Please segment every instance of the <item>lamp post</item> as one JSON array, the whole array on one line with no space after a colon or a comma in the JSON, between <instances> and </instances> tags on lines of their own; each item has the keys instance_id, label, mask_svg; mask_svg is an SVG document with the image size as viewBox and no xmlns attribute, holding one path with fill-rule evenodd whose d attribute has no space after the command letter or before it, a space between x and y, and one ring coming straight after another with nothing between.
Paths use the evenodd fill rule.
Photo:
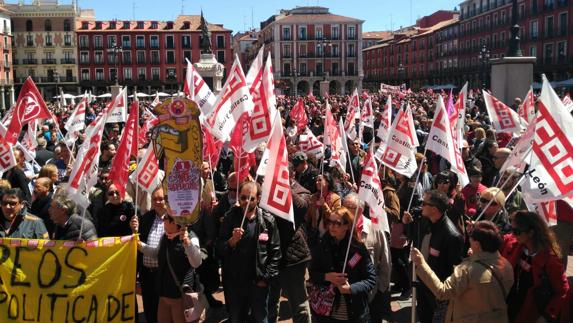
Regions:
<instances>
[{"instance_id":1,"label":"lamp post","mask_svg":"<svg viewBox=\"0 0 573 323\"><path fill-rule=\"evenodd\" d=\"M53 76L55 84L56 84L55 87L54 97L58 95L59 81L59 73L57 70L53 72ZM62 98L60 96L60 102L62 102ZM60 94L61 96L61 93Z\"/></svg>"},{"instance_id":2,"label":"lamp post","mask_svg":"<svg viewBox=\"0 0 573 323\"><path fill-rule=\"evenodd\" d=\"M325 61L326 49L327 47L331 47L332 45L331 41L327 39L323 39L318 42L319 49L320 48L321 48L322 66L322 71L323 81L326 81L326 75L327 77L325 70Z\"/></svg>"},{"instance_id":3,"label":"lamp post","mask_svg":"<svg viewBox=\"0 0 573 323\"><path fill-rule=\"evenodd\" d=\"M519 35L520 27L518 24L518 11L517 0L512 0L512 18L510 32L511 36L510 37L509 44L506 56L511 57L522 57L523 55L520 46L520 40Z\"/></svg>"},{"instance_id":4,"label":"lamp post","mask_svg":"<svg viewBox=\"0 0 573 323\"><path fill-rule=\"evenodd\" d=\"M114 76L115 80L115 85L119 87L119 59L118 54L123 52L123 48L116 43L113 43L112 47L108 49L107 50L108 53L113 53L114 57L115 68L116 72Z\"/></svg>"},{"instance_id":5,"label":"lamp post","mask_svg":"<svg viewBox=\"0 0 573 323\"><path fill-rule=\"evenodd\" d=\"M478 58L481 63L481 67L482 69L481 73L482 77L481 84L482 82L482 89L486 89L487 87L487 75L486 70L490 57L490 52L487 48L485 44L483 44L478 55Z\"/></svg>"},{"instance_id":6,"label":"lamp post","mask_svg":"<svg viewBox=\"0 0 573 323\"><path fill-rule=\"evenodd\" d=\"M297 77L299 76L296 68L295 66L292 70L293 80L293 89L294 97L296 98L298 93L297 92Z\"/></svg>"}]
</instances>

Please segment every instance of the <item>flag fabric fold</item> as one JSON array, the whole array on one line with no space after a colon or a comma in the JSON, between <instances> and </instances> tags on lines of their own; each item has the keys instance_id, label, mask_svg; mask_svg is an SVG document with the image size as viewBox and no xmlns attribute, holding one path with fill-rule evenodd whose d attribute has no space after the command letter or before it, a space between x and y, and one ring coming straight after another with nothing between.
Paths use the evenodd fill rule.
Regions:
<instances>
[{"instance_id":1,"label":"flag fabric fold","mask_svg":"<svg viewBox=\"0 0 573 323\"><path fill-rule=\"evenodd\" d=\"M522 124L526 123L525 120L521 120L518 114L502 102L484 90L483 95L486 108L491 122L495 130L498 132L514 133L516 135L520 135L522 128Z\"/></svg>"},{"instance_id":2,"label":"flag fabric fold","mask_svg":"<svg viewBox=\"0 0 573 323\"><path fill-rule=\"evenodd\" d=\"M390 231L388 220L385 209L384 210L385 205L382 187L378 172L378 168L371 148L365 158L365 160L361 175L360 187L358 193L358 198L366 203L370 207L371 223L380 230L389 233Z\"/></svg>"},{"instance_id":3,"label":"flag fabric fold","mask_svg":"<svg viewBox=\"0 0 573 323\"><path fill-rule=\"evenodd\" d=\"M405 110L401 110L398 114L389 132L389 139L384 153L381 159L381 162L395 171L405 176L410 177L415 174L417 167L416 158L415 160L416 147L419 145L414 127L411 109L408 104Z\"/></svg>"},{"instance_id":4,"label":"flag fabric fold","mask_svg":"<svg viewBox=\"0 0 573 323\"><path fill-rule=\"evenodd\" d=\"M138 149L139 115L139 103L137 100L132 102L127 122L122 134L120 142L118 147L117 152L112 161L109 178L110 182L115 184L122 198L125 198L125 192L127 185L129 174L129 168L130 158L133 157L137 158Z\"/></svg>"}]
</instances>

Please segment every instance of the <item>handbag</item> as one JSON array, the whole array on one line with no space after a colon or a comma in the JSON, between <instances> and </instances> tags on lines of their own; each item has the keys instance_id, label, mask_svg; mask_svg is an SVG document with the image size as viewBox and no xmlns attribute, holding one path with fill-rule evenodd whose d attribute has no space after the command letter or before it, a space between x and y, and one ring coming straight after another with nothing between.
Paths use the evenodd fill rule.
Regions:
<instances>
[{"instance_id":1,"label":"handbag","mask_svg":"<svg viewBox=\"0 0 573 323\"><path fill-rule=\"evenodd\" d=\"M329 316L331 313L335 296L333 285L326 286L309 282L307 285L308 297L310 306L312 310L316 315L321 316Z\"/></svg>"},{"instance_id":2,"label":"handbag","mask_svg":"<svg viewBox=\"0 0 573 323\"><path fill-rule=\"evenodd\" d=\"M206 307L206 300L203 300L204 296L201 292L201 290L194 292L190 285L184 284L182 286L174 271L169 259L169 251L166 247L167 257L167 264L169 268L170 272L175 283L178 287L181 293L183 311L185 322L190 323L190 322L198 321ZM197 276L194 269L194 281L200 284Z\"/></svg>"}]
</instances>

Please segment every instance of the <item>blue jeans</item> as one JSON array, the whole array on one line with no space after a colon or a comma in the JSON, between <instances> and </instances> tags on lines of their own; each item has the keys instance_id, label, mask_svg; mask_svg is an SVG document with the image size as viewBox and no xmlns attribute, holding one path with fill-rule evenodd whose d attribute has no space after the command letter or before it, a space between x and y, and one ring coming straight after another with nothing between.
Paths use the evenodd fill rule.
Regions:
<instances>
[{"instance_id":1,"label":"blue jeans","mask_svg":"<svg viewBox=\"0 0 573 323\"><path fill-rule=\"evenodd\" d=\"M267 316L267 307L269 287L259 287L253 284L246 284L242 283L234 284L231 283L224 287L225 298L227 303L227 309L229 313L229 323L243 323L248 321L249 313L253 321L259 323L268 323Z\"/></svg>"}]
</instances>

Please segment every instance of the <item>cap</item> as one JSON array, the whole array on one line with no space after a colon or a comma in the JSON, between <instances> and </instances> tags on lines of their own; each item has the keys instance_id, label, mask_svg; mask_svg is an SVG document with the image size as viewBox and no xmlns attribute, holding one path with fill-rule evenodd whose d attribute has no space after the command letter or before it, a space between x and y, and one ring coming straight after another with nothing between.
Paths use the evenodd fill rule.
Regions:
<instances>
[{"instance_id":1,"label":"cap","mask_svg":"<svg viewBox=\"0 0 573 323\"><path fill-rule=\"evenodd\" d=\"M293 155L292 162L295 166L303 162L307 161L307 157L305 153L301 151L298 151Z\"/></svg>"}]
</instances>

